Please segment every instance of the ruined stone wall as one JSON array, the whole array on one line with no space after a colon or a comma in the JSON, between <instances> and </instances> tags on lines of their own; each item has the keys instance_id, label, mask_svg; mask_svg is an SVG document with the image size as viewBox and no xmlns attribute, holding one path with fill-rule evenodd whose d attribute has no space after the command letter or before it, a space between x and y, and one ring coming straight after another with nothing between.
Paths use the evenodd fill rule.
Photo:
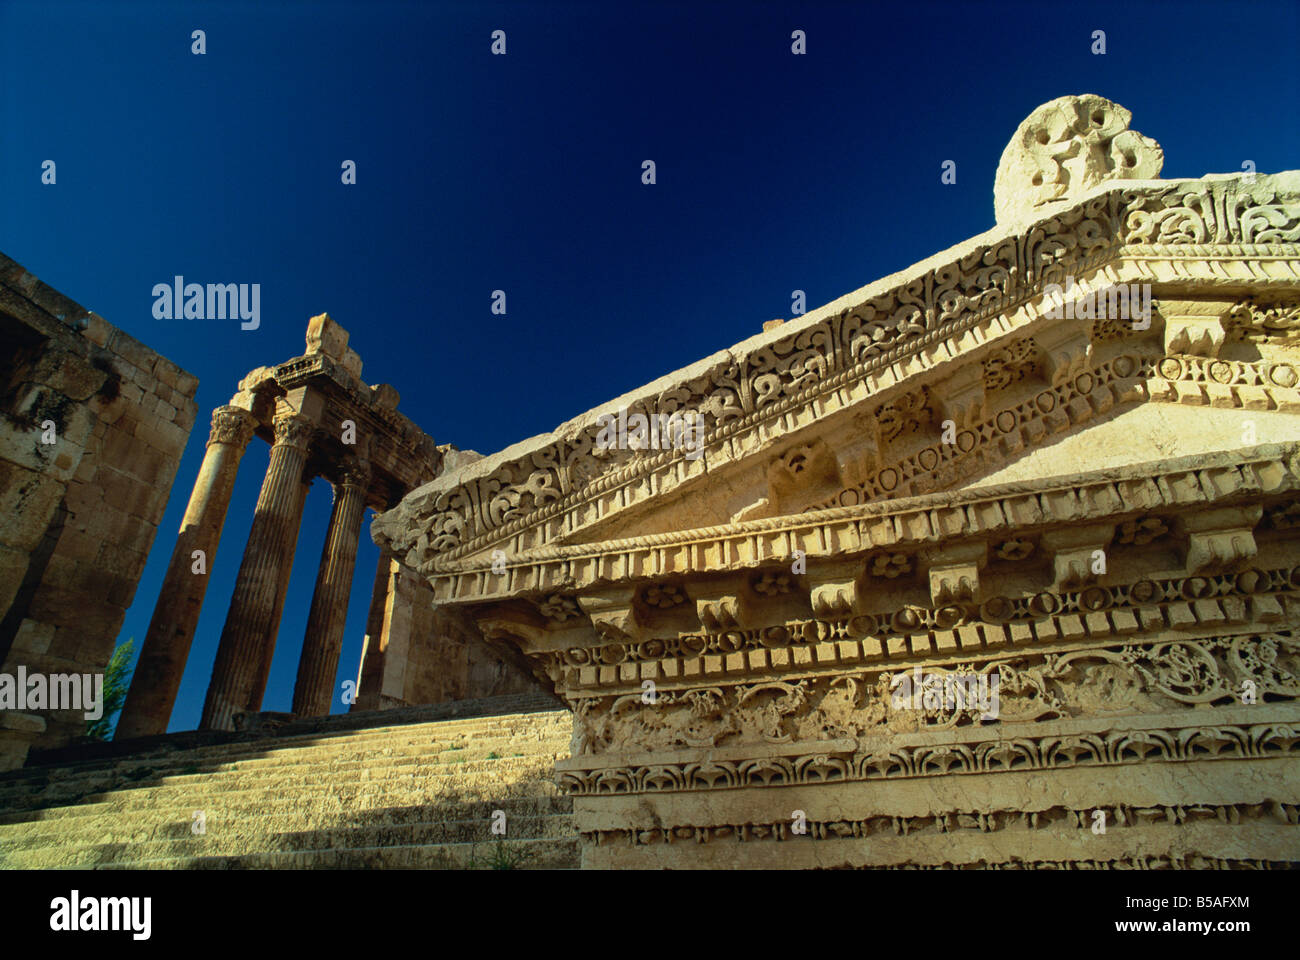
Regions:
<instances>
[{"instance_id":1,"label":"ruined stone wall","mask_svg":"<svg viewBox=\"0 0 1300 960\"><path fill-rule=\"evenodd\" d=\"M12 260L0 255L0 534L0 672L12 674L22 665L31 673L102 672L111 656L126 610L132 601L196 413L196 378L104 320L40 282ZM25 752L28 739L45 748L60 745L83 732L84 719L78 711L41 714L0 714L14 755Z\"/></svg>"}]
</instances>

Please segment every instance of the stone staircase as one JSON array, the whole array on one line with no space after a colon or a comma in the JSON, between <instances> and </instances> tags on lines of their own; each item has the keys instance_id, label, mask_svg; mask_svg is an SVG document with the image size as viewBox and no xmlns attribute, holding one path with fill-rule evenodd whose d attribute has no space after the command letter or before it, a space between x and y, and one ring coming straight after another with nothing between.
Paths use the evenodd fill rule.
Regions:
<instances>
[{"instance_id":1,"label":"stone staircase","mask_svg":"<svg viewBox=\"0 0 1300 960\"><path fill-rule=\"evenodd\" d=\"M579 856L569 800L554 785L554 761L568 756L573 715L548 701L521 712L421 721L419 711L403 711L405 723L356 729L356 714L332 719L305 733L289 725L273 736L223 735L227 742L181 748L166 744L127 755L26 768L0 776L0 868L450 868L578 868ZM506 835L498 838L491 830L495 811L504 811Z\"/></svg>"}]
</instances>

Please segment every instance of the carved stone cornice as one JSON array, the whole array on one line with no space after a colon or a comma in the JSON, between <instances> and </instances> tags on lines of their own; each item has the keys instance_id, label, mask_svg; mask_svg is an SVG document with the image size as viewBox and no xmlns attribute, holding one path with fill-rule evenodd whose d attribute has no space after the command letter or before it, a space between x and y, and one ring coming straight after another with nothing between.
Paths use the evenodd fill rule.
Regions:
<instances>
[{"instance_id":1,"label":"carved stone cornice","mask_svg":"<svg viewBox=\"0 0 1300 960\"><path fill-rule=\"evenodd\" d=\"M339 363L324 354L306 354L273 367L272 374L279 387L285 391L329 380L331 387L327 392L339 408L340 419L366 420L373 421L377 432L390 436L409 455L437 458L437 452L432 440L408 418L395 410L389 394L376 387L369 387L345 373Z\"/></svg>"},{"instance_id":2,"label":"carved stone cornice","mask_svg":"<svg viewBox=\"0 0 1300 960\"><path fill-rule=\"evenodd\" d=\"M544 523L581 505L595 505L595 517L634 505L632 481L659 491L703 475L704 465L729 463L760 427L764 436L802 422L810 406L823 417L986 342L1038 321L1040 312L1029 308L1045 285L1123 261L1131 249L1142 262L1129 281L1174 282L1201 275L1206 282L1222 283L1222 271L1199 265L1214 251L1243 262L1242 282L1256 286L1300 282L1300 183L1290 174L1239 180L1133 182L1107 185L1070 207L1011 233L994 231L969 243L950 261L912 271L902 283L892 278L856 293L857 306L833 305L779 328L782 333L707 360L681 373L675 386L638 398L633 405L647 413L691 409L705 417L707 445L703 461L687 461L682 450L627 452L601 458L593 452L594 416L508 460L490 458L439 488L436 483L400 515L379 520L375 535L401 555L423 536L426 552L407 561L421 563L431 554L454 555L528 530L531 543L545 542ZM1266 273L1243 264L1256 256L1274 261ZM1169 272L1159 258L1188 264Z\"/></svg>"},{"instance_id":3,"label":"carved stone cornice","mask_svg":"<svg viewBox=\"0 0 1300 960\"><path fill-rule=\"evenodd\" d=\"M508 575L488 581L483 575L491 560L485 557L463 561L431 560L420 571L431 580L437 602L469 602L510 595L526 583L528 592L581 589L600 580L637 581L654 577L666 555L687 569L707 570L713 557L720 568L750 568L774 562L792 563L798 550L812 563L817 560L845 560L885 549L913 548L983 538L1001 538L1069 525L1137 520L1157 510L1181 513L1267 498L1276 499L1300 488L1300 443L1262 445L1244 450L1178 458L1144 466L1115 468L1062 477L826 509L795 515L590 544L547 547L514 555Z\"/></svg>"}]
</instances>

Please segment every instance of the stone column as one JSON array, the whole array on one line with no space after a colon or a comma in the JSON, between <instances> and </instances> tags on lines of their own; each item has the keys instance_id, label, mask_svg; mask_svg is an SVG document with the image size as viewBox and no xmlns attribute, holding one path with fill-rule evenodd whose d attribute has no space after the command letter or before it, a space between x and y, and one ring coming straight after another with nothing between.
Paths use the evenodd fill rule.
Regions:
<instances>
[{"instance_id":1,"label":"stone column","mask_svg":"<svg viewBox=\"0 0 1300 960\"><path fill-rule=\"evenodd\" d=\"M282 615L291 578L292 566L296 552L297 534L291 538L286 559L281 569L279 586L272 620L277 626L281 623ZM273 661L275 646L274 642L266 648L264 658L259 667L258 677L255 689L266 690ZM300 488L293 528L299 530L313 479L304 475Z\"/></svg>"},{"instance_id":2,"label":"stone column","mask_svg":"<svg viewBox=\"0 0 1300 960\"><path fill-rule=\"evenodd\" d=\"M291 413L275 417L275 439L267 472L257 503L256 511L221 638L200 725L201 729L233 729L233 714L260 709L266 676L263 664L269 661L278 627L282 575L296 544L301 503L301 479L314 424L307 418Z\"/></svg>"},{"instance_id":3,"label":"stone column","mask_svg":"<svg viewBox=\"0 0 1300 960\"><path fill-rule=\"evenodd\" d=\"M332 512L308 619L293 700L292 713L301 716L323 716L329 714L344 631L357 549L369 480L368 465L360 460L344 467L341 477L334 483Z\"/></svg>"},{"instance_id":4,"label":"stone column","mask_svg":"<svg viewBox=\"0 0 1300 960\"><path fill-rule=\"evenodd\" d=\"M178 536L114 737L124 739L165 733L191 646L243 453L253 434L256 420L250 412L230 405L215 409L205 456L182 521ZM197 572L194 551L203 551L203 572Z\"/></svg>"}]
</instances>

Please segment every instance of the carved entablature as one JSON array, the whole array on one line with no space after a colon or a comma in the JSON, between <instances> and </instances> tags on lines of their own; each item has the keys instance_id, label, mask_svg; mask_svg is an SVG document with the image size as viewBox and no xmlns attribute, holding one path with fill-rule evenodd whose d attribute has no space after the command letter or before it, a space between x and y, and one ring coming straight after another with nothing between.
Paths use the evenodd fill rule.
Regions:
<instances>
[{"instance_id":1,"label":"carved entablature","mask_svg":"<svg viewBox=\"0 0 1300 960\"><path fill-rule=\"evenodd\" d=\"M1005 727L1082 716L1121 716L1240 705L1242 689L1249 689L1255 701L1269 703L1300 699L1300 640L1290 631L1197 636L1151 642L1134 637L1112 644L1054 651L1005 651L926 670L929 688L899 687L910 671L904 666L882 666L776 682L709 682L661 691L654 710L644 710L639 700L623 701L618 693L576 698L581 750L576 757L617 751L631 745L646 751L698 746L719 747L834 740L869 741L874 737L914 734L930 729ZM947 678L969 681L970 698L942 697ZM700 696L708 699L708 710L700 710Z\"/></svg>"},{"instance_id":2,"label":"carved entablature","mask_svg":"<svg viewBox=\"0 0 1300 960\"><path fill-rule=\"evenodd\" d=\"M887 443L892 443L928 433L933 425L934 414L930 404L927 388L923 387L917 390L902 394L879 408L876 412L881 438Z\"/></svg>"},{"instance_id":3,"label":"carved entablature","mask_svg":"<svg viewBox=\"0 0 1300 960\"><path fill-rule=\"evenodd\" d=\"M552 548L518 556L500 577L471 562L454 562L428 572L437 603L473 604L510 596L531 597L558 626L585 610L608 635L645 639L693 614L695 625L754 626L752 612L777 601L828 616L877 615L930 602L937 609L998 596L999 584L1052 585L1060 591L1105 582L1107 573L1175 565L1199 575L1234 571L1252 562L1288 528L1300 502L1300 444L1287 444L1169 461L1160 471L1146 474L1130 469L1096 471L1062 483L992 487L764 520L601 545ZM658 571L668 564L689 572L666 578ZM621 584L612 583L611 571L622 571Z\"/></svg>"},{"instance_id":4,"label":"carved entablature","mask_svg":"<svg viewBox=\"0 0 1300 960\"><path fill-rule=\"evenodd\" d=\"M349 333L325 314L310 319L304 355L273 367L258 368L245 377L230 405L252 416L256 432L273 443L285 430L275 424L286 417L295 417L301 424L293 441L307 452L306 475L323 475L337 482L358 475L346 465L366 461L366 503L381 510L394 506L405 494L437 477L449 448L441 448L408 418L396 412L398 393L390 384L369 385L360 380L361 360L347 345Z\"/></svg>"},{"instance_id":5,"label":"carved entablature","mask_svg":"<svg viewBox=\"0 0 1300 960\"><path fill-rule=\"evenodd\" d=\"M1149 363L1163 376L1162 355L1138 352L1122 362L1120 395L1095 385L1115 358L1090 356L1089 342L1160 345L1158 321L1150 333L1119 327L1112 319L1053 320L1044 312L1043 285L1105 276L1107 283L1149 283L1159 303L1182 287L1234 278L1240 288L1300 289L1300 175L1105 184L1014 234L976 238L945 262L915 271L908 280L877 284L680 372L674 383L628 402L628 412L649 416L698 415L703 428L700 448L601 449L596 440L602 408L574 421L514 457L483 459L416 492L375 524L375 537L416 567L437 557L452 559L508 543L516 550L593 538L621 516L640 517L669 491L700 489L706 474L744 472L749 453L786 434L820 431L823 438L835 436L836 417L866 414L880 427L878 450L867 442L867 460L840 469L877 472L871 480L844 475L866 500L946 488L971 472L951 469L954 458L976 463L975 473L1120 402L1142 402ZM1052 410L999 410L1018 396L1012 386L1040 381L1058 390L1090 385L1081 398L1052 396ZM1176 389L1152 398L1184 403L1196 392ZM942 430L949 419L959 428L956 443L943 443ZM1284 398L1239 400L1276 410ZM700 501L721 523L735 513ZM1258 323L1288 324L1290 314L1278 309L1275 320ZM1029 336L1038 348L1036 361L1024 353ZM1262 369L1264 392L1278 386ZM960 373L974 363L975 378ZM1043 429L1026 423L1044 417Z\"/></svg>"},{"instance_id":6,"label":"carved entablature","mask_svg":"<svg viewBox=\"0 0 1300 960\"><path fill-rule=\"evenodd\" d=\"M820 602L786 618L778 608L765 615L744 600L743 593L702 587L699 616L691 629L651 628L636 632L566 633L562 643L541 643L531 649L535 667L567 695L588 696L593 691L632 690L646 678L673 687L685 678L705 676L720 684L767 674L824 675L875 663L937 663L990 650L1086 642L1192 630L1219 632L1250 623L1275 625L1292 621L1300 611L1300 554L1270 551L1271 561L1222 573L1155 572L1131 563L1095 579L1108 582L1043 588L1030 579L1004 573L982 579L973 563L966 583L951 574L953 567L932 568L932 576L947 580L947 589L914 595L918 602L862 603L847 595L840 604Z\"/></svg>"}]
</instances>

